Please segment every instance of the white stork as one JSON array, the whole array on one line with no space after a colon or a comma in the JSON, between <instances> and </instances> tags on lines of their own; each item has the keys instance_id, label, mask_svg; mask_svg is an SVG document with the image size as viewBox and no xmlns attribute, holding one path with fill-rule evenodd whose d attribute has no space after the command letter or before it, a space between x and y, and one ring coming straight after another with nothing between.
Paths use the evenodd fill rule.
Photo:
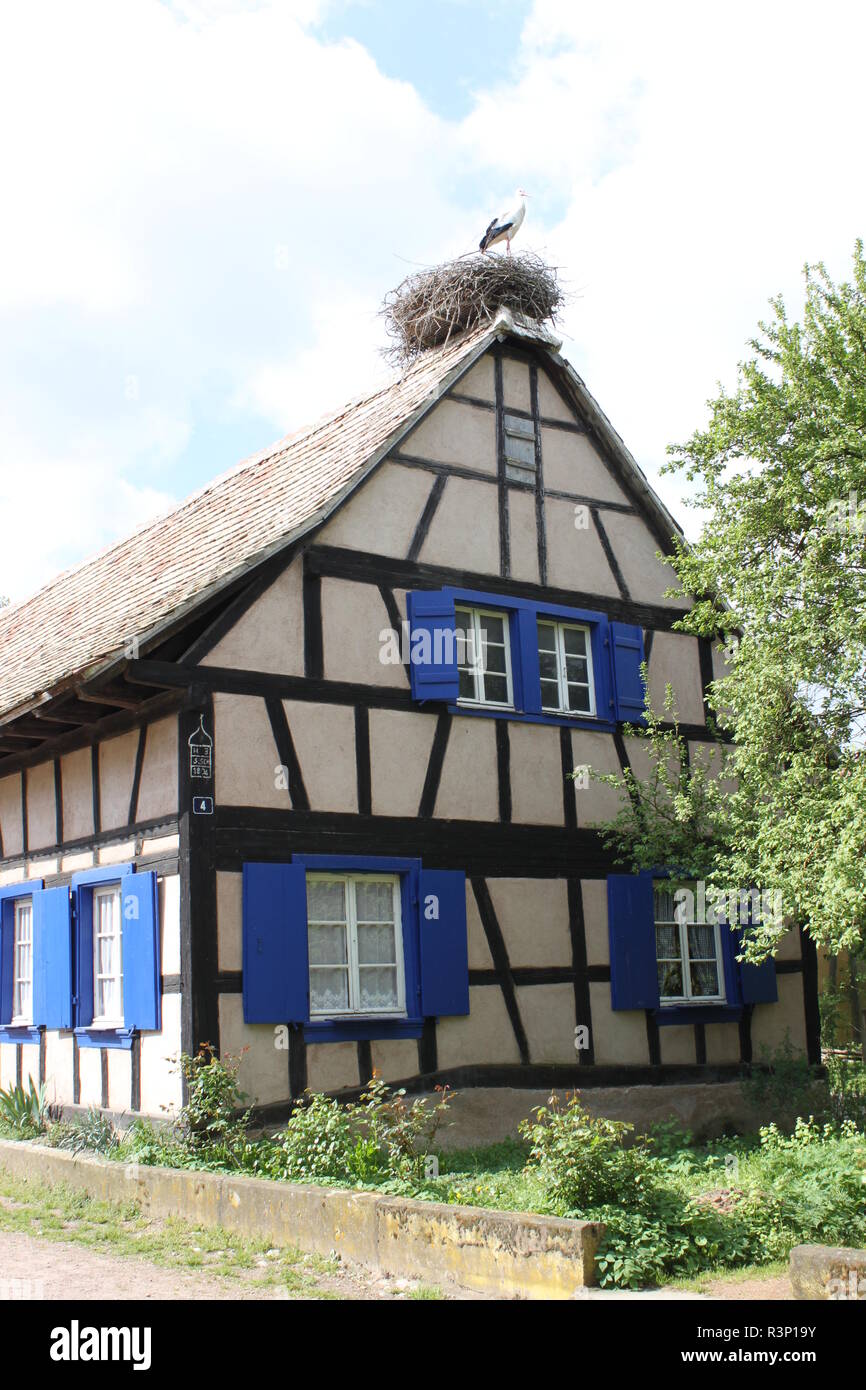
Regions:
<instances>
[{"instance_id":1,"label":"white stork","mask_svg":"<svg viewBox=\"0 0 866 1390\"><path fill-rule=\"evenodd\" d=\"M485 254L491 246L504 239L507 243L507 252L511 255L511 242L523 223L526 212L526 199L529 195L522 188L517 190L517 196L520 200L519 206L505 217L494 217L487 228L479 244L480 251Z\"/></svg>"}]
</instances>

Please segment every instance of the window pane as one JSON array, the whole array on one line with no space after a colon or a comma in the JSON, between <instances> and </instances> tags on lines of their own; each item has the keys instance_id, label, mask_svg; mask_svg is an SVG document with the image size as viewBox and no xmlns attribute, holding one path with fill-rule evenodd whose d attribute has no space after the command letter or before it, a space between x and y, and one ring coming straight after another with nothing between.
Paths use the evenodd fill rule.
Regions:
<instances>
[{"instance_id":1,"label":"window pane","mask_svg":"<svg viewBox=\"0 0 866 1390\"><path fill-rule=\"evenodd\" d=\"M364 881L359 880L355 885L356 899L356 917L359 922L392 922L394 915L393 885L389 882Z\"/></svg>"},{"instance_id":2,"label":"window pane","mask_svg":"<svg viewBox=\"0 0 866 1390\"><path fill-rule=\"evenodd\" d=\"M479 618L479 623L483 647L489 642L505 645L505 630L504 619L495 615L482 614Z\"/></svg>"},{"instance_id":3,"label":"window pane","mask_svg":"<svg viewBox=\"0 0 866 1390\"><path fill-rule=\"evenodd\" d=\"M542 680L551 680L556 682L558 678L557 663L556 653L539 648L539 667Z\"/></svg>"},{"instance_id":4,"label":"window pane","mask_svg":"<svg viewBox=\"0 0 866 1390\"><path fill-rule=\"evenodd\" d=\"M360 1008L367 1010L394 1009L398 1003L396 968L391 967L361 966L359 970L360 988Z\"/></svg>"},{"instance_id":5,"label":"window pane","mask_svg":"<svg viewBox=\"0 0 866 1390\"><path fill-rule=\"evenodd\" d=\"M506 652L504 647L488 642L485 646L485 655L484 670L498 674L503 674L507 671L506 660Z\"/></svg>"},{"instance_id":6,"label":"window pane","mask_svg":"<svg viewBox=\"0 0 866 1390\"><path fill-rule=\"evenodd\" d=\"M359 925L357 937L359 965L376 965L380 964L391 965L395 964L395 934L393 925Z\"/></svg>"},{"instance_id":7,"label":"window pane","mask_svg":"<svg viewBox=\"0 0 866 1390\"><path fill-rule=\"evenodd\" d=\"M659 992L661 997L683 997L683 990L682 967L677 963L659 963L658 972Z\"/></svg>"},{"instance_id":8,"label":"window pane","mask_svg":"<svg viewBox=\"0 0 866 1390\"><path fill-rule=\"evenodd\" d=\"M557 681L541 680L542 708L546 709L555 710L559 709L559 686Z\"/></svg>"},{"instance_id":9,"label":"window pane","mask_svg":"<svg viewBox=\"0 0 866 1390\"><path fill-rule=\"evenodd\" d=\"M689 956L693 960L710 960L715 961L715 933L713 925L689 924L688 929Z\"/></svg>"},{"instance_id":10,"label":"window pane","mask_svg":"<svg viewBox=\"0 0 866 1390\"><path fill-rule=\"evenodd\" d=\"M674 896L672 888L666 883L654 883L655 918L656 922L672 922L676 920L674 913Z\"/></svg>"},{"instance_id":11,"label":"window pane","mask_svg":"<svg viewBox=\"0 0 866 1390\"><path fill-rule=\"evenodd\" d=\"M318 922L344 922L346 918L345 907L345 885L338 881L325 881L307 880L307 898L308 920Z\"/></svg>"},{"instance_id":12,"label":"window pane","mask_svg":"<svg viewBox=\"0 0 866 1390\"><path fill-rule=\"evenodd\" d=\"M587 686L573 685L568 685L568 708L572 711L578 711L587 712L591 711L591 704L589 688Z\"/></svg>"},{"instance_id":13,"label":"window pane","mask_svg":"<svg viewBox=\"0 0 866 1390\"><path fill-rule=\"evenodd\" d=\"M566 656L566 677L569 682L588 684L588 666L585 658L578 656Z\"/></svg>"},{"instance_id":14,"label":"window pane","mask_svg":"<svg viewBox=\"0 0 866 1390\"><path fill-rule=\"evenodd\" d=\"M555 654L556 650L555 629L554 625L539 621L537 625L539 651L549 651Z\"/></svg>"},{"instance_id":15,"label":"window pane","mask_svg":"<svg viewBox=\"0 0 866 1390\"><path fill-rule=\"evenodd\" d=\"M679 929L675 926L663 926L656 926L656 952L659 960L679 960L681 956Z\"/></svg>"},{"instance_id":16,"label":"window pane","mask_svg":"<svg viewBox=\"0 0 866 1390\"><path fill-rule=\"evenodd\" d=\"M475 699L475 680L473 671L470 669L461 669L459 672L459 698L468 699Z\"/></svg>"},{"instance_id":17,"label":"window pane","mask_svg":"<svg viewBox=\"0 0 866 1390\"><path fill-rule=\"evenodd\" d=\"M329 926L312 925L309 929L309 960L311 965L344 965L347 960L347 940L345 927L337 925Z\"/></svg>"},{"instance_id":18,"label":"window pane","mask_svg":"<svg viewBox=\"0 0 866 1390\"><path fill-rule=\"evenodd\" d=\"M345 1011L349 1004L348 981L348 969L313 967L310 971L310 990L311 1012L321 1012L335 1010Z\"/></svg>"},{"instance_id":19,"label":"window pane","mask_svg":"<svg viewBox=\"0 0 866 1390\"><path fill-rule=\"evenodd\" d=\"M586 656L586 633L584 629L564 627L563 634L564 649L567 656Z\"/></svg>"},{"instance_id":20,"label":"window pane","mask_svg":"<svg viewBox=\"0 0 866 1390\"><path fill-rule=\"evenodd\" d=\"M484 684L486 701L506 704L508 700L508 690L506 677L497 675L487 675Z\"/></svg>"},{"instance_id":21,"label":"window pane","mask_svg":"<svg viewBox=\"0 0 866 1390\"><path fill-rule=\"evenodd\" d=\"M691 987L693 996L714 996L720 994L716 962L705 961L707 962L692 963L690 969Z\"/></svg>"}]
</instances>

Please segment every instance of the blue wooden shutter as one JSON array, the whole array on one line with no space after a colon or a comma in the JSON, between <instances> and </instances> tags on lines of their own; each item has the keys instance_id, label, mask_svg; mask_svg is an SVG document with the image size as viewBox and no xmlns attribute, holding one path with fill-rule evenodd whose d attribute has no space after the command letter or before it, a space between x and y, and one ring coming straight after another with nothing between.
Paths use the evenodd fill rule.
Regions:
<instances>
[{"instance_id":1,"label":"blue wooden shutter","mask_svg":"<svg viewBox=\"0 0 866 1390\"><path fill-rule=\"evenodd\" d=\"M68 886L35 891L33 898L34 943L33 960L33 1023L50 1029L67 1029L72 1026L73 966L71 900Z\"/></svg>"},{"instance_id":2,"label":"blue wooden shutter","mask_svg":"<svg viewBox=\"0 0 866 1390\"><path fill-rule=\"evenodd\" d=\"M456 701L459 691L459 680L457 662L455 608L453 596L440 591L412 591L407 596L407 610L410 628L410 676L412 697L419 701L435 700ZM416 633L420 637L416 644Z\"/></svg>"},{"instance_id":3,"label":"blue wooden shutter","mask_svg":"<svg viewBox=\"0 0 866 1390\"><path fill-rule=\"evenodd\" d=\"M732 928L726 920L719 923L719 929L725 986L726 1003L739 1006L743 1001L742 997L740 968L736 958L741 948L741 934L737 928Z\"/></svg>"},{"instance_id":4,"label":"blue wooden shutter","mask_svg":"<svg viewBox=\"0 0 866 1390\"><path fill-rule=\"evenodd\" d=\"M643 628L616 622L610 622L610 646L615 719L639 723L644 722L644 688L640 670L644 657Z\"/></svg>"},{"instance_id":5,"label":"blue wooden shutter","mask_svg":"<svg viewBox=\"0 0 866 1390\"><path fill-rule=\"evenodd\" d=\"M244 1018L247 1023L300 1023L309 1019L309 981L306 894L306 872L303 864L245 863L243 867L243 998Z\"/></svg>"},{"instance_id":6,"label":"blue wooden shutter","mask_svg":"<svg viewBox=\"0 0 866 1390\"><path fill-rule=\"evenodd\" d=\"M157 875L150 870L125 876L121 883L123 985L124 1022L127 1029L158 1031L161 1025L160 946Z\"/></svg>"},{"instance_id":7,"label":"blue wooden shutter","mask_svg":"<svg viewBox=\"0 0 866 1390\"><path fill-rule=\"evenodd\" d=\"M653 882L651 873L643 872L635 875L609 875L607 879L612 1009L617 1010L634 1010L660 1007L654 921Z\"/></svg>"},{"instance_id":8,"label":"blue wooden shutter","mask_svg":"<svg viewBox=\"0 0 866 1390\"><path fill-rule=\"evenodd\" d=\"M758 965L740 962L739 967L743 1003L752 1004L777 1002L778 996L775 962L774 956L769 956Z\"/></svg>"},{"instance_id":9,"label":"blue wooden shutter","mask_svg":"<svg viewBox=\"0 0 866 1390\"><path fill-rule=\"evenodd\" d=\"M14 909L12 899L0 900L0 1025L10 1023L13 1009L13 973Z\"/></svg>"},{"instance_id":10,"label":"blue wooden shutter","mask_svg":"<svg viewBox=\"0 0 866 1390\"><path fill-rule=\"evenodd\" d=\"M92 1023L94 999L93 986L93 887L79 886L74 889L73 906L75 917L75 931L74 974L75 978L74 1027L87 1027Z\"/></svg>"},{"instance_id":11,"label":"blue wooden shutter","mask_svg":"<svg viewBox=\"0 0 866 1390\"><path fill-rule=\"evenodd\" d=\"M464 1015L469 1014L469 994L465 875L461 870L422 870L419 877L420 963L422 1012L425 1017Z\"/></svg>"}]
</instances>

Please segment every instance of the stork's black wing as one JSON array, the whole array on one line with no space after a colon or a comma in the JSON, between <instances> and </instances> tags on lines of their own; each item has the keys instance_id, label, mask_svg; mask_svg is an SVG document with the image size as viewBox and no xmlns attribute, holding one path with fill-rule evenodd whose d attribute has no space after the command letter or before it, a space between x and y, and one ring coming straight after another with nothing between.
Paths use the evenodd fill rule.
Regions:
<instances>
[{"instance_id":1,"label":"stork's black wing","mask_svg":"<svg viewBox=\"0 0 866 1390\"><path fill-rule=\"evenodd\" d=\"M500 223L495 217L488 226L479 244L479 248L482 252L486 250L494 238L509 230L514 222Z\"/></svg>"}]
</instances>

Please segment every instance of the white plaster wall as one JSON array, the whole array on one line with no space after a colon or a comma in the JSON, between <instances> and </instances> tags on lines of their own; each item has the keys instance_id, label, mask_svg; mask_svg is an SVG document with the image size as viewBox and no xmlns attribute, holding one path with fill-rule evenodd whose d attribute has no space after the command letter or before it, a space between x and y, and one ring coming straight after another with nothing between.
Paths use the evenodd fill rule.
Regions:
<instances>
[{"instance_id":1,"label":"white plaster wall","mask_svg":"<svg viewBox=\"0 0 866 1390\"><path fill-rule=\"evenodd\" d=\"M434 814L438 819L460 819L494 821L498 819L498 784L494 721L486 718L454 717L450 732Z\"/></svg>"},{"instance_id":2,"label":"white plaster wall","mask_svg":"<svg viewBox=\"0 0 866 1390\"><path fill-rule=\"evenodd\" d=\"M678 582L671 566L657 557L658 543L641 517L615 512L605 512L602 519L613 551L630 593L641 601L682 609L689 607L683 601L665 597L665 591Z\"/></svg>"},{"instance_id":3,"label":"white plaster wall","mask_svg":"<svg viewBox=\"0 0 866 1390\"><path fill-rule=\"evenodd\" d=\"M47 1094L51 1103L59 1105L72 1105L74 1100L74 1053L73 1036L71 1032L46 1031L45 1037L46 1043L45 1069ZM127 1091L125 1109L129 1103L129 1091Z\"/></svg>"},{"instance_id":4,"label":"white plaster wall","mask_svg":"<svg viewBox=\"0 0 866 1390\"><path fill-rule=\"evenodd\" d=\"M160 917L161 941L161 972L167 976L181 974L180 923L180 876L175 874L158 878L158 905Z\"/></svg>"},{"instance_id":5,"label":"white plaster wall","mask_svg":"<svg viewBox=\"0 0 866 1390\"><path fill-rule=\"evenodd\" d=\"M602 501L628 503L630 499L609 471L589 437L584 434L542 426L542 454L545 488L567 491Z\"/></svg>"},{"instance_id":6,"label":"white plaster wall","mask_svg":"<svg viewBox=\"0 0 866 1390\"><path fill-rule=\"evenodd\" d=\"M505 356L502 361L503 389L503 401L506 409L513 408L531 412L531 400L529 368L526 363Z\"/></svg>"},{"instance_id":7,"label":"white plaster wall","mask_svg":"<svg viewBox=\"0 0 866 1390\"><path fill-rule=\"evenodd\" d=\"M574 1046L576 1019L574 990L570 984L517 986L516 992L519 1010L529 1048L530 1062L568 1065L576 1063L579 1058Z\"/></svg>"},{"instance_id":8,"label":"white plaster wall","mask_svg":"<svg viewBox=\"0 0 866 1390\"><path fill-rule=\"evenodd\" d=\"M472 986L470 990L470 1015L441 1019L437 1025L437 1049L439 1066L443 1069L464 1065L494 1062L504 1064L520 1062L519 1053L501 989L497 986Z\"/></svg>"},{"instance_id":9,"label":"white plaster wall","mask_svg":"<svg viewBox=\"0 0 866 1390\"><path fill-rule=\"evenodd\" d=\"M336 1090L359 1085L362 1079L359 1074L356 1042L313 1044L307 1046L307 1075L309 1089L316 1092ZM364 1076L363 1081L370 1079Z\"/></svg>"},{"instance_id":10,"label":"white plaster wall","mask_svg":"<svg viewBox=\"0 0 866 1390\"><path fill-rule=\"evenodd\" d=\"M325 526L317 537L317 543L358 549L381 555L403 557L407 555L414 532L434 482L434 476L427 472L387 461L373 474Z\"/></svg>"},{"instance_id":11,"label":"white plaster wall","mask_svg":"<svg viewBox=\"0 0 866 1390\"><path fill-rule=\"evenodd\" d=\"M472 886L470 881L467 877L466 887L467 938L469 969L492 969L494 964Z\"/></svg>"},{"instance_id":12,"label":"white plaster wall","mask_svg":"<svg viewBox=\"0 0 866 1390\"><path fill-rule=\"evenodd\" d=\"M371 1048L373 1067L385 1082L389 1083L400 1080L406 1080L418 1074L418 1048L416 1040L393 1040L373 1041ZM371 1078L362 1077L360 1082L365 1083Z\"/></svg>"},{"instance_id":13,"label":"white plaster wall","mask_svg":"<svg viewBox=\"0 0 866 1390\"><path fill-rule=\"evenodd\" d=\"M80 1085L79 1102L83 1108L100 1107L102 1100L101 1067L101 1050L97 1047L80 1047L78 1053L79 1075Z\"/></svg>"},{"instance_id":14,"label":"white plaster wall","mask_svg":"<svg viewBox=\"0 0 866 1390\"><path fill-rule=\"evenodd\" d=\"M2 839L4 856L9 857L21 853L23 849L23 834L21 788L20 774L12 774L0 780L0 832Z\"/></svg>"},{"instance_id":15,"label":"white plaster wall","mask_svg":"<svg viewBox=\"0 0 866 1390\"><path fill-rule=\"evenodd\" d=\"M548 497L545 501L545 509L549 582L552 587L569 588L604 596L619 597L619 590L591 519L587 529L575 527L575 505L568 501ZM605 520L611 513L605 513Z\"/></svg>"},{"instance_id":16,"label":"white plaster wall","mask_svg":"<svg viewBox=\"0 0 866 1390\"><path fill-rule=\"evenodd\" d=\"M56 821L54 773L53 761L31 767L26 770L28 830L28 848L30 851L54 845L56 841Z\"/></svg>"},{"instance_id":17,"label":"white plaster wall","mask_svg":"<svg viewBox=\"0 0 866 1390\"><path fill-rule=\"evenodd\" d=\"M648 666L649 688L654 711L664 717L665 690L668 683L672 686L675 699L675 708L681 723L703 724L705 720L702 692L698 640L690 635L657 631L654 635Z\"/></svg>"},{"instance_id":18,"label":"white plaster wall","mask_svg":"<svg viewBox=\"0 0 866 1390\"><path fill-rule=\"evenodd\" d=\"M220 971L242 970L242 873L217 871L217 890L218 965Z\"/></svg>"},{"instance_id":19,"label":"white plaster wall","mask_svg":"<svg viewBox=\"0 0 866 1390\"><path fill-rule=\"evenodd\" d=\"M777 975L778 1003L756 1005L753 1013L751 1030L754 1061L760 1061L762 1047L772 1052L783 1046L787 1035L795 1052L804 1054L807 1049L802 974Z\"/></svg>"},{"instance_id":20,"label":"white plaster wall","mask_svg":"<svg viewBox=\"0 0 866 1390\"><path fill-rule=\"evenodd\" d=\"M587 964L593 966L609 964L609 950L607 888L606 879L582 879L581 889L585 929Z\"/></svg>"},{"instance_id":21,"label":"white plaster wall","mask_svg":"<svg viewBox=\"0 0 866 1390\"><path fill-rule=\"evenodd\" d=\"M495 575L499 573L498 489L487 483L468 480L453 476L448 479L420 554L420 561L447 567L471 570ZM479 415L486 416L487 412L475 411Z\"/></svg>"},{"instance_id":22,"label":"white plaster wall","mask_svg":"<svg viewBox=\"0 0 866 1390\"><path fill-rule=\"evenodd\" d=\"M302 676L304 668L303 645L302 565L297 558L253 604L202 660L203 665L262 671Z\"/></svg>"},{"instance_id":23,"label":"white plaster wall","mask_svg":"<svg viewBox=\"0 0 866 1390\"><path fill-rule=\"evenodd\" d=\"M354 709L350 707L288 700L283 703L311 808L316 811L357 812L357 773L355 747Z\"/></svg>"},{"instance_id":24,"label":"white plaster wall","mask_svg":"<svg viewBox=\"0 0 866 1390\"><path fill-rule=\"evenodd\" d=\"M399 816L417 816L437 720L436 715L411 711L371 710L369 714L371 769L371 799L373 815Z\"/></svg>"},{"instance_id":25,"label":"white plaster wall","mask_svg":"<svg viewBox=\"0 0 866 1390\"><path fill-rule=\"evenodd\" d=\"M63 803L63 832L65 841L82 839L94 833L91 750L87 747L61 756L61 772Z\"/></svg>"},{"instance_id":26,"label":"white plaster wall","mask_svg":"<svg viewBox=\"0 0 866 1390\"><path fill-rule=\"evenodd\" d=\"M564 822L563 799L564 786L559 731L558 727L516 721L509 723L510 765L513 822L518 823L562 826Z\"/></svg>"},{"instance_id":27,"label":"white plaster wall","mask_svg":"<svg viewBox=\"0 0 866 1390\"><path fill-rule=\"evenodd\" d=\"M175 715L148 725L138 800L137 817L141 821L176 814L178 806L178 721Z\"/></svg>"},{"instance_id":28,"label":"white plaster wall","mask_svg":"<svg viewBox=\"0 0 866 1390\"><path fill-rule=\"evenodd\" d=\"M181 1103L181 1080L177 1064L181 1049L181 994L170 994L162 997L162 1029L160 1033L143 1033L141 1039L141 1113L158 1117L176 1112Z\"/></svg>"},{"instance_id":29,"label":"white plaster wall","mask_svg":"<svg viewBox=\"0 0 866 1390\"><path fill-rule=\"evenodd\" d=\"M472 468L495 476L497 471L495 414L445 397L400 443L399 449L402 453L432 461ZM463 386L457 386L458 390L469 390Z\"/></svg>"},{"instance_id":30,"label":"white plaster wall","mask_svg":"<svg viewBox=\"0 0 866 1390\"><path fill-rule=\"evenodd\" d=\"M99 751L100 809L102 829L128 825L129 821L130 800L134 777L135 762L139 737L139 730L134 730L115 738L100 743Z\"/></svg>"},{"instance_id":31,"label":"white plaster wall","mask_svg":"<svg viewBox=\"0 0 866 1390\"><path fill-rule=\"evenodd\" d=\"M122 1114L130 1114L132 1058L131 1051L110 1048L107 1052L108 1086L108 1097L109 1107L112 1111Z\"/></svg>"},{"instance_id":32,"label":"white plaster wall","mask_svg":"<svg viewBox=\"0 0 866 1390\"><path fill-rule=\"evenodd\" d=\"M591 982L589 986L592 1018L592 1038L596 1065L648 1065L649 1057L645 1018L643 1011L614 1011L611 1006L610 983Z\"/></svg>"},{"instance_id":33,"label":"white plaster wall","mask_svg":"<svg viewBox=\"0 0 866 1390\"><path fill-rule=\"evenodd\" d=\"M288 809L291 804L288 790L279 789L275 784L280 761L264 701L261 697L230 695L216 692L214 700L215 742L215 789L217 803L266 806Z\"/></svg>"},{"instance_id":34,"label":"white plaster wall","mask_svg":"<svg viewBox=\"0 0 866 1390\"><path fill-rule=\"evenodd\" d=\"M493 358L489 353L485 353L474 366L454 383L453 390L459 393L471 396L494 403L495 397L494 365Z\"/></svg>"},{"instance_id":35,"label":"white plaster wall","mask_svg":"<svg viewBox=\"0 0 866 1390\"><path fill-rule=\"evenodd\" d=\"M222 1057L241 1057L238 1079L240 1088L256 1103L266 1104L284 1100L288 1097L288 1049L276 1046L277 1041L283 1042L285 1037L270 1025L249 1025L244 1022L242 994L223 994L219 996L220 1048Z\"/></svg>"},{"instance_id":36,"label":"white plaster wall","mask_svg":"<svg viewBox=\"0 0 866 1390\"><path fill-rule=\"evenodd\" d=\"M511 488L508 497L511 574L513 578L539 584L538 549L538 534L534 494Z\"/></svg>"},{"instance_id":37,"label":"white plaster wall","mask_svg":"<svg viewBox=\"0 0 866 1390\"><path fill-rule=\"evenodd\" d=\"M542 417L564 421L575 422L576 418L575 414L566 404L544 370L538 370L538 393L539 411Z\"/></svg>"},{"instance_id":38,"label":"white plaster wall","mask_svg":"<svg viewBox=\"0 0 866 1390\"><path fill-rule=\"evenodd\" d=\"M572 958L566 881L562 879L534 878L491 878L486 881L512 967L572 966ZM573 1014L573 994L571 1004Z\"/></svg>"},{"instance_id":39,"label":"white plaster wall","mask_svg":"<svg viewBox=\"0 0 866 1390\"><path fill-rule=\"evenodd\" d=\"M572 762L574 768L589 767L599 774L620 774L620 766L612 734L574 728L571 732ZM614 818L623 803L624 796L613 788L590 779L588 788L579 787L574 782L574 793L579 827L595 825Z\"/></svg>"},{"instance_id":40,"label":"white plaster wall","mask_svg":"<svg viewBox=\"0 0 866 1390\"><path fill-rule=\"evenodd\" d=\"M383 634L392 629L386 606L376 585L325 577L322 581L322 608L324 671L326 679L346 681L370 685L407 688L408 682L403 666L379 660L383 650Z\"/></svg>"}]
</instances>

